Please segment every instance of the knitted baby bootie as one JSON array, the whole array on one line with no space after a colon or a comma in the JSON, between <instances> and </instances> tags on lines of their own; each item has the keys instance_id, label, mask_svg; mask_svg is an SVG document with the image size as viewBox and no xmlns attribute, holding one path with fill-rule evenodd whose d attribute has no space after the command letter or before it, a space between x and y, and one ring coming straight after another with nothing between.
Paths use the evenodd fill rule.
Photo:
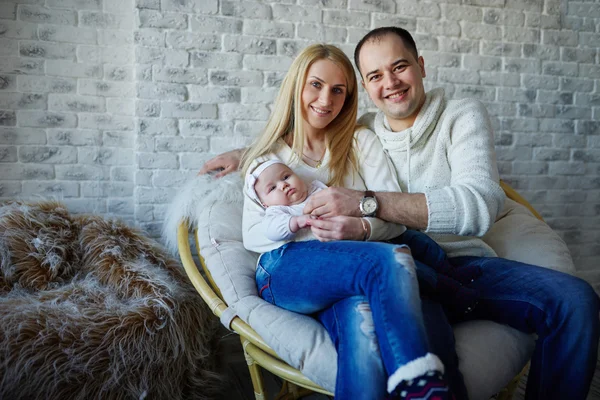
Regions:
<instances>
[{"instance_id":1,"label":"knitted baby bootie","mask_svg":"<svg viewBox=\"0 0 600 400\"><path fill-rule=\"evenodd\" d=\"M399 383L392 393L387 396L386 400L398 399L405 400L456 400L442 376L442 374L436 371L430 371L430 372L410 380L406 380Z\"/></svg>"}]
</instances>

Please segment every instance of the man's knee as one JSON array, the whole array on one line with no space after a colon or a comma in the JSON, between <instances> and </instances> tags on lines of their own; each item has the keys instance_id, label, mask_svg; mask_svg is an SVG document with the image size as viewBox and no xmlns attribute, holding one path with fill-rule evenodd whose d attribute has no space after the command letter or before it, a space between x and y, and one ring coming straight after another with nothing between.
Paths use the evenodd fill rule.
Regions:
<instances>
[{"instance_id":1,"label":"man's knee","mask_svg":"<svg viewBox=\"0 0 600 400\"><path fill-rule=\"evenodd\" d=\"M592 324L596 326L600 326L600 299L590 284L584 280L580 278L569 276L568 281L561 285L562 289L557 294L560 298L562 305L572 317L578 318L582 324Z\"/></svg>"}]
</instances>

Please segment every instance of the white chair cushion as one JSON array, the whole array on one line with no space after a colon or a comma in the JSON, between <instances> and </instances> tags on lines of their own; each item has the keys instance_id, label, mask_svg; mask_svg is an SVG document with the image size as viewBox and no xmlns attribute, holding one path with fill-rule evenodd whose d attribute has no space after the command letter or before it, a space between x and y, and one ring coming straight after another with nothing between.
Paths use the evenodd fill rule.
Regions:
<instances>
[{"instance_id":1,"label":"white chair cushion","mask_svg":"<svg viewBox=\"0 0 600 400\"><path fill-rule=\"evenodd\" d=\"M489 232L482 239L493 248L500 257L540 266L571 274L575 273L574 265L569 251L565 242L544 222L535 217L526 207L507 198L503 211Z\"/></svg>"},{"instance_id":2,"label":"white chair cushion","mask_svg":"<svg viewBox=\"0 0 600 400\"><path fill-rule=\"evenodd\" d=\"M216 180L204 178L197 178L182 189L168 211L165 223L166 242L172 246L177 241L169 236L182 216L197 220L197 236L201 251L213 278L220 289L227 304L235 309L237 315L255 329L260 336L288 363L303 372L307 377L328 390L334 391L337 366L336 351L325 328L312 318L291 312L272 305L258 297L254 276L257 255L245 250L242 243L241 226L242 214L241 179L237 176ZM532 337L507 326L488 321L471 321L455 325L456 347L460 362L460 367L471 400L488 399L502 388L520 371L530 358L534 345Z\"/></svg>"},{"instance_id":3,"label":"white chair cushion","mask_svg":"<svg viewBox=\"0 0 600 400\"><path fill-rule=\"evenodd\" d=\"M274 306L258 296L255 280L255 270L257 254L248 251L243 247L241 234L242 208L241 203L226 203L216 200L205 206L199 216L197 236L202 255L214 281L220 289L225 301L241 319L248 323L283 360L302 371L314 382L326 388L334 389L337 364L336 351L326 330L315 319Z\"/></svg>"}]
</instances>

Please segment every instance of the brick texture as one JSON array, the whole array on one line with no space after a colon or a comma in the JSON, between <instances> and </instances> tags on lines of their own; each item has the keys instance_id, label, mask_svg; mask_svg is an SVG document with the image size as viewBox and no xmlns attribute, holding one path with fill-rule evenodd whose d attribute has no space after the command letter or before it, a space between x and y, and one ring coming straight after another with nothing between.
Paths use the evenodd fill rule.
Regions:
<instances>
[{"instance_id":1,"label":"brick texture","mask_svg":"<svg viewBox=\"0 0 600 400\"><path fill-rule=\"evenodd\" d=\"M356 42L371 28L395 23L412 31L427 64L426 88L443 86L452 97L474 97L486 103L492 117L501 176L529 199L570 247L579 273L600 288L600 84L600 9L595 2L574 2L511 0L437 0L433 2L410 0L122 0L48 0L44 1L14 0L0 6L0 198L35 198L39 195L62 199L75 211L113 214L156 234L165 208L176 191L172 190L192 175L213 154L249 143L263 126L282 79L294 56L308 43L322 41L337 45L350 54ZM364 92L360 93L361 112L373 108Z\"/></svg>"}]
</instances>

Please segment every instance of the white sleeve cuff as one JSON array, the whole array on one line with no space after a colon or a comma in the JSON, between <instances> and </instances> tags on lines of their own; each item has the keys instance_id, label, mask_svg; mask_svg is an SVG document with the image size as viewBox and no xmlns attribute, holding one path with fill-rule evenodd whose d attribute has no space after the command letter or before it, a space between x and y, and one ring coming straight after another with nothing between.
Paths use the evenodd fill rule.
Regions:
<instances>
[{"instance_id":1,"label":"white sleeve cuff","mask_svg":"<svg viewBox=\"0 0 600 400\"><path fill-rule=\"evenodd\" d=\"M365 218L369 224L371 229L369 237L366 239L369 241L379 241L388 240L396 237L400 235L406 231L406 227L403 225L387 222L378 218L370 217Z\"/></svg>"},{"instance_id":2,"label":"white sleeve cuff","mask_svg":"<svg viewBox=\"0 0 600 400\"><path fill-rule=\"evenodd\" d=\"M457 210L453 200L449 193L445 189L447 188L443 188L434 191L426 192L425 194L428 211L428 225L425 232L436 233L450 233L456 231Z\"/></svg>"}]
</instances>

